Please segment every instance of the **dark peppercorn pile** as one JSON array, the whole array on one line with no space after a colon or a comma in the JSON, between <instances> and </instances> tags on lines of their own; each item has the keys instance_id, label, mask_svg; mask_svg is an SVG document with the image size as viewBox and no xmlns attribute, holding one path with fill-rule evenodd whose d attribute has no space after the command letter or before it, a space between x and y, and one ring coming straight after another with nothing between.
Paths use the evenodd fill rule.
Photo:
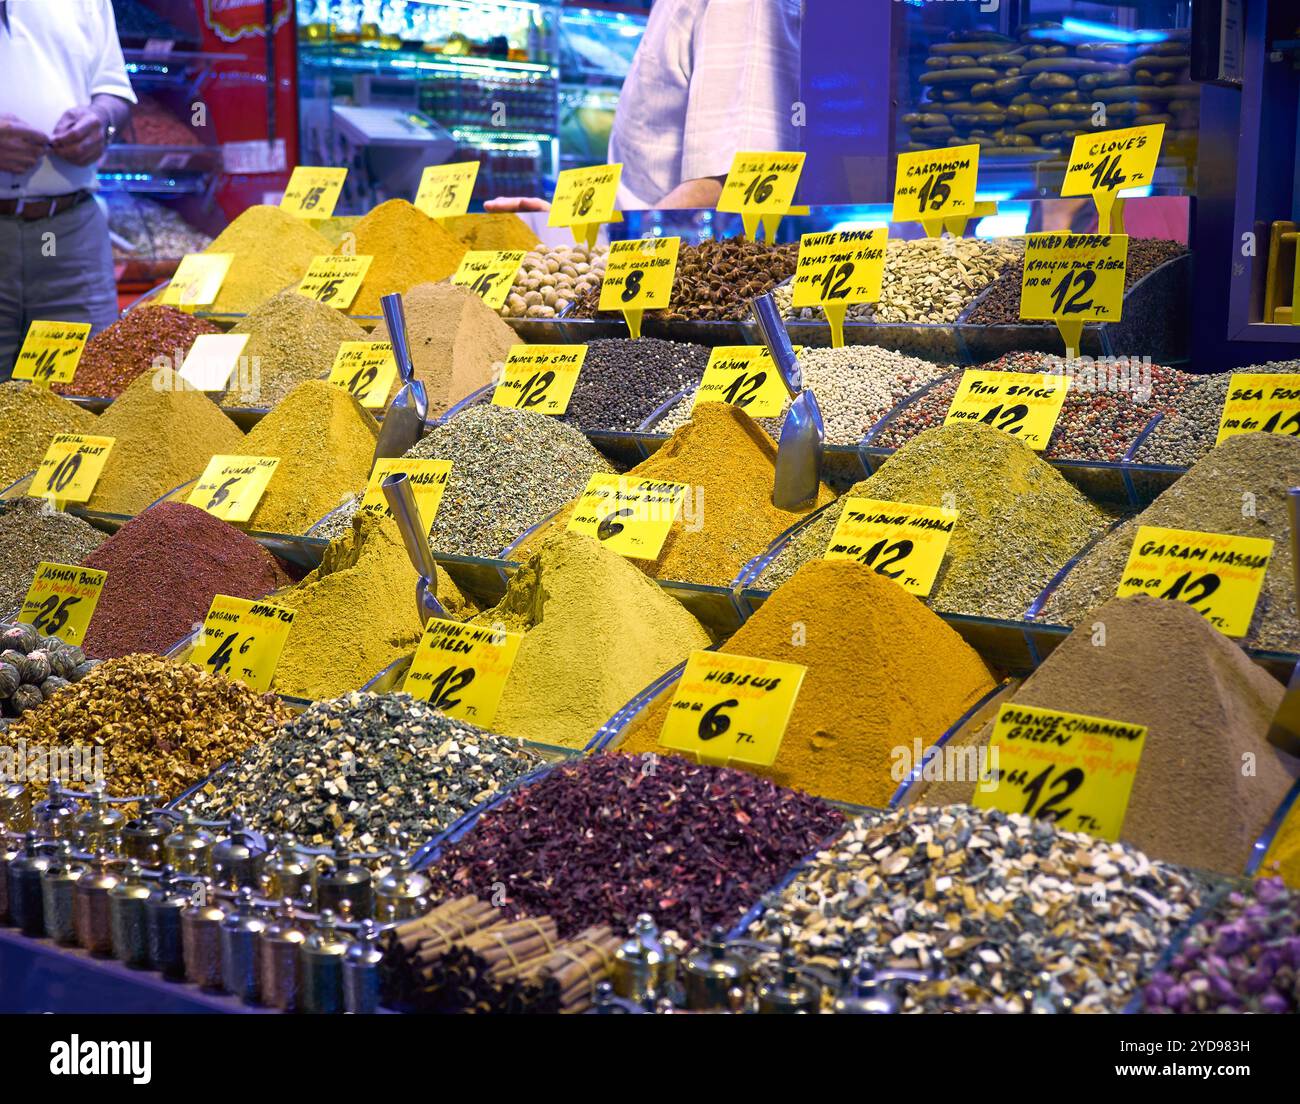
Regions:
<instances>
[{"instance_id":1,"label":"dark peppercorn pile","mask_svg":"<svg viewBox=\"0 0 1300 1104\"><path fill-rule=\"evenodd\" d=\"M591 341L578 381L563 420L585 429L633 431L666 400L684 389L697 386L708 363L709 349L698 344L642 338L635 341L619 339Z\"/></svg>"}]
</instances>

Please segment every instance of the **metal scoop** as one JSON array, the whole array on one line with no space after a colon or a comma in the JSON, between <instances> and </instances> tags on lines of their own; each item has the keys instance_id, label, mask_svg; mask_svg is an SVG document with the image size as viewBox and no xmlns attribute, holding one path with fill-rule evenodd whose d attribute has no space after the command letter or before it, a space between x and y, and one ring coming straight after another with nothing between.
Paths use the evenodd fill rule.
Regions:
<instances>
[{"instance_id":1,"label":"metal scoop","mask_svg":"<svg viewBox=\"0 0 1300 1104\"><path fill-rule=\"evenodd\" d=\"M416 594L418 614L422 627L431 618L447 619L447 614L437 598L436 589L437 584L436 565L431 552L408 474L399 471L384 478L382 485L385 498L397 524L410 559L419 577Z\"/></svg>"},{"instance_id":2,"label":"metal scoop","mask_svg":"<svg viewBox=\"0 0 1300 1104\"><path fill-rule=\"evenodd\" d=\"M788 390L796 396L787 411L778 444L772 502L777 508L790 511L802 509L815 502L820 486L825 435L823 419L813 391L803 388L802 372L773 297L770 292L751 301L751 307L772 360L780 372Z\"/></svg>"},{"instance_id":3,"label":"metal scoop","mask_svg":"<svg viewBox=\"0 0 1300 1104\"><path fill-rule=\"evenodd\" d=\"M381 297L381 304L394 356L402 381L402 385L385 412L374 455L375 460L402 456L419 440L428 409L427 393L423 382L415 379L401 294L390 294Z\"/></svg>"},{"instance_id":4,"label":"metal scoop","mask_svg":"<svg viewBox=\"0 0 1300 1104\"><path fill-rule=\"evenodd\" d=\"M1290 755L1300 758L1300 663L1292 672L1287 689L1274 717L1267 736L1269 743ZM1288 490L1288 501L1290 516L1293 573L1296 593L1300 597L1300 486Z\"/></svg>"}]
</instances>

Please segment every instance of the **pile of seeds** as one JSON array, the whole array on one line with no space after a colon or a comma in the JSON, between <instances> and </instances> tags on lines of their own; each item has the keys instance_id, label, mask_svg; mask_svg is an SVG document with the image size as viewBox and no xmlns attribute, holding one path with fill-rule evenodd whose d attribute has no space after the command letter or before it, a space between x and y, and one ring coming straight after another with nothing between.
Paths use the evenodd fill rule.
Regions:
<instances>
[{"instance_id":1,"label":"pile of seeds","mask_svg":"<svg viewBox=\"0 0 1300 1104\"><path fill-rule=\"evenodd\" d=\"M698 344L642 338L638 340L609 339L590 341L579 379L562 420L589 430L635 431L660 405L682 390L698 385L709 359L710 350Z\"/></svg>"},{"instance_id":2,"label":"pile of seeds","mask_svg":"<svg viewBox=\"0 0 1300 1104\"><path fill-rule=\"evenodd\" d=\"M864 961L878 968L943 971L936 980L906 984L903 1008L909 1012L1119 1012L1154 965L1175 931L1198 907L1205 889L1196 877L1178 867L1152 861L1132 847L1058 830L1052 822L965 806L909 809L855 820L838 840L815 857L750 930L755 937L790 927L795 951L810 963L834 970L843 957Z\"/></svg>"},{"instance_id":3,"label":"pile of seeds","mask_svg":"<svg viewBox=\"0 0 1300 1104\"><path fill-rule=\"evenodd\" d=\"M31 625L0 621L0 733L10 724L7 718L18 717L48 700L61 690L89 674L96 664L87 660L82 650L54 636L44 637Z\"/></svg>"},{"instance_id":4,"label":"pile of seeds","mask_svg":"<svg viewBox=\"0 0 1300 1104\"><path fill-rule=\"evenodd\" d=\"M201 818L223 819L240 806L251 830L290 832L303 844L322 847L340 835L351 849L376 854L382 851L389 828L396 827L418 845L543 762L540 757L516 741L450 718L404 693L377 695L355 691L332 700L316 702L269 739L252 747L231 767L185 801L181 807Z\"/></svg>"},{"instance_id":5,"label":"pile of seeds","mask_svg":"<svg viewBox=\"0 0 1300 1104\"><path fill-rule=\"evenodd\" d=\"M855 485L845 495L958 509L959 514L944 562L928 601L937 610L1019 620L1059 569L1105 527L1106 516L1048 464L1003 431L976 424L956 424L925 431L894 455L873 476ZM793 538L758 578L758 586L771 590L782 584L806 561L823 557L842 509L843 498Z\"/></svg>"},{"instance_id":6,"label":"pile of seeds","mask_svg":"<svg viewBox=\"0 0 1300 1104\"><path fill-rule=\"evenodd\" d=\"M728 927L843 821L841 814L820 801L742 771L697 765L678 758L597 756L560 766L484 814L462 841L448 847L430 873L436 898L471 895L502 902L508 916L552 915L563 937L600 923L623 931L641 912L653 915L660 926L694 939L718 923Z\"/></svg>"},{"instance_id":7,"label":"pile of seeds","mask_svg":"<svg viewBox=\"0 0 1300 1104\"><path fill-rule=\"evenodd\" d=\"M737 321L751 318L750 300L769 291L793 275L797 259L797 244L774 245L741 237L722 240L710 239L696 245L683 245L680 250L669 307L665 310L646 312L645 318L665 321ZM572 313L576 317L593 317L597 315L600 288L598 284L576 299Z\"/></svg>"},{"instance_id":8,"label":"pile of seeds","mask_svg":"<svg viewBox=\"0 0 1300 1104\"><path fill-rule=\"evenodd\" d=\"M603 278L607 253L605 245L588 248L585 244L568 245L537 245L525 255L505 303L500 312L504 317L529 318L553 318L561 314L573 299L594 288L598 289Z\"/></svg>"},{"instance_id":9,"label":"pile of seeds","mask_svg":"<svg viewBox=\"0 0 1300 1104\"><path fill-rule=\"evenodd\" d=\"M1155 499L1143 512L1105 536L1070 572L1044 606L1041 619L1049 623L1074 625L1084 620L1093 609L1115 594L1130 554L1137 528L1142 525L1271 539L1274 544L1248 633L1239 642L1245 646L1293 653L1300 652L1300 624L1297 620L1287 490L1300 484L1300 440L1278 435L1254 433L1228 438Z\"/></svg>"},{"instance_id":10,"label":"pile of seeds","mask_svg":"<svg viewBox=\"0 0 1300 1104\"><path fill-rule=\"evenodd\" d=\"M952 323L999 275L1014 265L1018 272L1023 258L1023 241L1016 239L943 238L892 239L888 242L879 302L850 305L846 315L846 321L868 323ZM777 301L787 319L825 320L821 307L793 308L791 289L787 286L777 290Z\"/></svg>"},{"instance_id":11,"label":"pile of seeds","mask_svg":"<svg viewBox=\"0 0 1300 1104\"><path fill-rule=\"evenodd\" d=\"M1224 372L1199 378L1181 393L1137 451L1133 459L1139 463L1185 467L1193 464L1214 447L1232 373ZM1262 363L1241 369L1243 373L1287 374L1300 372L1300 360Z\"/></svg>"},{"instance_id":12,"label":"pile of seeds","mask_svg":"<svg viewBox=\"0 0 1300 1104\"><path fill-rule=\"evenodd\" d=\"M0 382L0 490L35 470L48 449L53 436L60 433L95 434L97 420L94 414L52 394L49 390L18 381Z\"/></svg>"},{"instance_id":13,"label":"pile of seeds","mask_svg":"<svg viewBox=\"0 0 1300 1104\"><path fill-rule=\"evenodd\" d=\"M1158 972L1143 991L1143 1012L1192 1014L1199 1013L1294 1014L1300 1011L1300 892L1288 891L1279 878L1259 879L1250 891L1232 891L1217 902L1192 930L1165 969Z\"/></svg>"},{"instance_id":14,"label":"pile of seeds","mask_svg":"<svg viewBox=\"0 0 1300 1104\"><path fill-rule=\"evenodd\" d=\"M83 679L10 725L9 735L33 746L103 748L109 793L122 796L153 792L153 781L165 797L174 797L244 750L266 738L290 716L273 694L260 694L189 664L139 654L98 664Z\"/></svg>"},{"instance_id":15,"label":"pile of seeds","mask_svg":"<svg viewBox=\"0 0 1300 1104\"><path fill-rule=\"evenodd\" d=\"M1022 322L1020 316L1023 275L1023 256L992 283L986 295L971 312L967 320L972 325L1022 324L1027 325L1052 325L1048 321ZM1177 242L1164 239L1147 239L1130 237L1125 272L1125 291L1159 266L1187 252L1186 247Z\"/></svg>"},{"instance_id":16,"label":"pile of seeds","mask_svg":"<svg viewBox=\"0 0 1300 1104\"><path fill-rule=\"evenodd\" d=\"M39 564L45 562L78 565L106 540L107 536L82 520L64 512L52 510L46 501L24 498L0 508L0 616L18 612Z\"/></svg>"},{"instance_id":17,"label":"pile of seeds","mask_svg":"<svg viewBox=\"0 0 1300 1104\"><path fill-rule=\"evenodd\" d=\"M847 346L842 348L806 349L799 355L805 386L814 392L824 420L827 444L855 444L861 441L869 429L897 403L952 368L874 346ZM672 432L689 420L694 398L685 398L652 427L657 432ZM782 418L769 423L774 436L778 436Z\"/></svg>"},{"instance_id":18,"label":"pile of seeds","mask_svg":"<svg viewBox=\"0 0 1300 1104\"><path fill-rule=\"evenodd\" d=\"M1159 365L1143 365L1135 360L1112 366L1094 365L1085 360L1066 367L1063 359L1036 352L1016 352L978 367L982 370L1038 374L1063 369L1071 382L1052 439L1044 455L1050 458L1119 462L1154 416L1172 408L1179 396L1197 380L1190 374ZM921 431L943 423L960 381L960 375L954 375L911 403L890 420L873 443L886 448L898 448Z\"/></svg>"},{"instance_id":19,"label":"pile of seeds","mask_svg":"<svg viewBox=\"0 0 1300 1104\"><path fill-rule=\"evenodd\" d=\"M409 458L450 460L453 466L429 538L433 549L457 555L494 557L527 530L580 494L592 474L614 470L577 430L553 418L527 411L484 404L467 408L446 424L436 427L406 454ZM314 530L312 535L333 539L347 531L360 499L355 498Z\"/></svg>"}]
</instances>

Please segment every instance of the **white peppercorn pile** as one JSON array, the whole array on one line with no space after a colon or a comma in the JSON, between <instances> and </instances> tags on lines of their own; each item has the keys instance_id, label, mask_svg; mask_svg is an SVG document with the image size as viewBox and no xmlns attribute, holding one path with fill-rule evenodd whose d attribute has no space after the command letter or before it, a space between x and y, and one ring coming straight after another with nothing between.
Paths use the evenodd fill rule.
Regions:
<instances>
[{"instance_id":1,"label":"white peppercorn pile","mask_svg":"<svg viewBox=\"0 0 1300 1104\"><path fill-rule=\"evenodd\" d=\"M467 408L445 425L437 426L404 455L411 458L450 460L453 465L429 539L431 549L456 555L495 557L526 530L581 494L592 474L614 470L578 430L550 416L504 407L483 404ZM348 531L360 497L354 497L311 534L333 540Z\"/></svg>"},{"instance_id":2,"label":"white peppercorn pile","mask_svg":"<svg viewBox=\"0 0 1300 1104\"><path fill-rule=\"evenodd\" d=\"M932 380L950 371L952 367L872 346L847 346L842 348L806 349L800 356L805 386L813 390L823 417L827 443L848 445L860 442L870 428L898 402ZM653 427L656 432L671 433L689 420L694 398L687 398L676 405ZM784 415L776 419L759 419L777 437Z\"/></svg>"},{"instance_id":3,"label":"white peppercorn pile","mask_svg":"<svg viewBox=\"0 0 1300 1104\"><path fill-rule=\"evenodd\" d=\"M1183 392L1140 447L1134 458L1137 463L1186 467L1194 463L1214 447L1232 372L1224 372L1200 378ZM1236 370L1243 373L1287 374L1300 372L1300 360L1290 360L1254 365Z\"/></svg>"},{"instance_id":4,"label":"white peppercorn pile","mask_svg":"<svg viewBox=\"0 0 1300 1104\"><path fill-rule=\"evenodd\" d=\"M201 818L224 819L242 805L246 824L255 831L291 832L308 846L326 846L339 835L351 850L377 855L382 852L389 829L395 827L418 843L424 842L465 813L543 763L541 757L520 743L448 717L404 693L377 695L357 691L315 704L279 729L274 736L250 748L232 767L182 803L181 808Z\"/></svg>"},{"instance_id":5,"label":"white peppercorn pile","mask_svg":"<svg viewBox=\"0 0 1300 1104\"><path fill-rule=\"evenodd\" d=\"M508 318L553 318L558 316L575 297L592 288L598 288L603 279L607 250L605 246L588 247L584 244L568 245L540 245L526 254L500 314Z\"/></svg>"},{"instance_id":6,"label":"white peppercorn pile","mask_svg":"<svg viewBox=\"0 0 1300 1104\"><path fill-rule=\"evenodd\" d=\"M1129 846L1059 829L1050 821L957 805L915 808L860 818L811 862L750 929L751 936L769 936L789 925L796 953L810 963L833 969L843 957L864 960L877 968L932 969L938 961L945 974L937 980L906 984L902 1008L908 1012L1119 1012L1153 969L1176 930L1199 906L1207 886L1187 869L1154 861Z\"/></svg>"},{"instance_id":7,"label":"white peppercorn pile","mask_svg":"<svg viewBox=\"0 0 1300 1104\"><path fill-rule=\"evenodd\" d=\"M587 430L634 431L663 403L676 393L699 384L708 361L710 350L702 345L640 337L635 341L624 339L602 339L589 342L587 355L563 421Z\"/></svg>"},{"instance_id":8,"label":"white peppercorn pile","mask_svg":"<svg viewBox=\"0 0 1300 1104\"><path fill-rule=\"evenodd\" d=\"M72 515L51 509L46 501L24 497L0 508L0 616L18 612L32 582L37 567L42 561L78 565L108 539L107 535Z\"/></svg>"}]
</instances>

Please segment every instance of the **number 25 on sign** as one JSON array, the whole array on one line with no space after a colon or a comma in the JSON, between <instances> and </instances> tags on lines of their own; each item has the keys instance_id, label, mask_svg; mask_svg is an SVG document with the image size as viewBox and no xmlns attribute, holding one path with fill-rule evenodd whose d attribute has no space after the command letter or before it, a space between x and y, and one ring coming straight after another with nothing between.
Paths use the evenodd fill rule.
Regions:
<instances>
[{"instance_id":1,"label":"number 25 on sign","mask_svg":"<svg viewBox=\"0 0 1300 1104\"><path fill-rule=\"evenodd\" d=\"M72 645L81 645L108 575L103 571L43 561L38 567L18 617L18 622L29 624L44 636L56 636Z\"/></svg>"},{"instance_id":2,"label":"number 25 on sign","mask_svg":"<svg viewBox=\"0 0 1300 1104\"><path fill-rule=\"evenodd\" d=\"M1090 321L1117 322L1122 314L1128 239L1126 235L1063 234L1047 232L1027 234L1022 284L1021 319L1055 321L1064 339L1067 358L1075 360L1079 355L1083 324Z\"/></svg>"}]
</instances>

